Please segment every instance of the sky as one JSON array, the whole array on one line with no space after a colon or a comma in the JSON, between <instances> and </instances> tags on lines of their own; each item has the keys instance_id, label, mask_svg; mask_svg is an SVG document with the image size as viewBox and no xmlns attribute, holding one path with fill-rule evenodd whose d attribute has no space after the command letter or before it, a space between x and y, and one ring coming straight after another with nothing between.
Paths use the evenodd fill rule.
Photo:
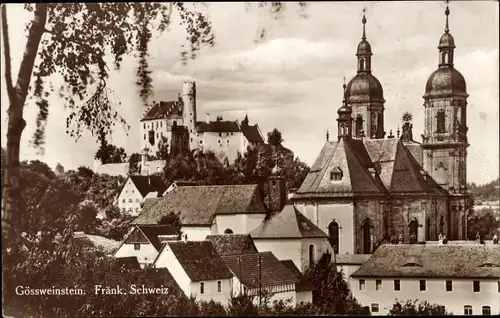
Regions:
<instances>
[{"instance_id":1,"label":"sky","mask_svg":"<svg viewBox=\"0 0 500 318\"><path fill-rule=\"evenodd\" d=\"M385 131L396 131L406 110L413 114L413 134L419 142L424 122L423 96L426 81L438 64L438 42L445 29L445 3L441 1L381 2L309 2L306 19L300 15L297 3L288 3L281 19L276 20L255 5L248 7L242 2L222 3L208 3L203 9L211 20L216 38L215 47L202 49L197 58L183 65L180 58L181 45L185 43L185 33L174 18L171 28L166 32L153 38L150 47L150 63L153 79L154 101L175 99L185 79L196 81L198 116L201 121L207 112L214 118L219 115L228 120L242 119L247 113L251 124L258 123L264 134L276 127L282 132L285 146L289 148L302 160L311 166L326 140L326 130L330 130L330 140L336 140L337 109L341 106L343 77L349 81L356 73L356 49L362 35L362 9L366 7L366 33L373 50L372 73L382 83L385 101ZM450 32L455 37L455 68L465 76L469 96L467 110L469 144L467 163L467 182L486 183L499 177L499 6L497 1L451 1ZM27 123L21 142L21 160L39 159L54 167L58 162L70 170L82 165L91 167L98 143L87 133L77 142L65 133L67 112L62 100L55 96L49 100L50 111L46 128L46 141L43 154L30 145L35 128L37 108L33 103L26 106L24 116ZM111 73L108 84L122 105L119 111L131 127L128 131L118 125L110 141L130 153L140 151L139 121L144 109L135 82L136 58L126 57L121 71ZM26 43L24 26L32 17L20 4L8 4L8 16L13 73L17 74ZM8 100L3 75L5 66L2 61L1 92L1 146L5 147ZM265 40L256 43L258 31L263 26L268 31ZM62 79L53 77L52 82L56 85Z\"/></svg>"}]
</instances>

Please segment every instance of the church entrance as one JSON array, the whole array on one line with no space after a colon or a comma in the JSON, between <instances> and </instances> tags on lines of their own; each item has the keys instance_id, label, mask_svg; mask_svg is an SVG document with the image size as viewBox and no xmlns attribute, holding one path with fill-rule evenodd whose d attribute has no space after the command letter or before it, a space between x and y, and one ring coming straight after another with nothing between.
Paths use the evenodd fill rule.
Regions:
<instances>
[{"instance_id":1,"label":"church entrance","mask_svg":"<svg viewBox=\"0 0 500 318\"><path fill-rule=\"evenodd\" d=\"M371 253L372 239L372 223L370 219L368 219L363 222L362 229L362 241L363 245L362 252L364 254L369 254Z\"/></svg>"},{"instance_id":2,"label":"church entrance","mask_svg":"<svg viewBox=\"0 0 500 318\"><path fill-rule=\"evenodd\" d=\"M339 253L339 226L337 222L335 221L333 221L329 224L328 229L330 242L334 250L334 253L337 254Z\"/></svg>"},{"instance_id":3,"label":"church entrance","mask_svg":"<svg viewBox=\"0 0 500 318\"><path fill-rule=\"evenodd\" d=\"M416 243L418 240L418 230L419 224L417 219L413 219L410 223L409 228L410 226L410 243Z\"/></svg>"}]
</instances>

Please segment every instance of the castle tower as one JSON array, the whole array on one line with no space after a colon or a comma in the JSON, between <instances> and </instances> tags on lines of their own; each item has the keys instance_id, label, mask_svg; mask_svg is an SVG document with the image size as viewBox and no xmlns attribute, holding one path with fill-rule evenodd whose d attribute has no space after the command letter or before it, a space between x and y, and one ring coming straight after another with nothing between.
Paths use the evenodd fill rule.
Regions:
<instances>
[{"instance_id":1,"label":"castle tower","mask_svg":"<svg viewBox=\"0 0 500 318\"><path fill-rule=\"evenodd\" d=\"M384 127L384 105L383 90L382 86L376 77L372 75L371 66L372 49L370 44L366 39L366 31L365 26L367 21L363 9L363 14L362 23L363 27L362 40L359 44L357 50L357 75L348 83L346 91L346 104L352 108L353 126L353 137L362 139L363 131L366 138L377 139L384 138L385 134Z\"/></svg>"},{"instance_id":2,"label":"castle tower","mask_svg":"<svg viewBox=\"0 0 500 318\"><path fill-rule=\"evenodd\" d=\"M468 143L467 138L466 110L467 102L466 82L461 73L454 68L454 53L455 45L453 36L450 34L448 18L450 11L447 5L445 12L445 30L439 41L439 58L438 69L431 74L426 84L426 90L424 95L425 123L422 145L424 156L423 167L441 187L449 191L454 197L450 205L450 211L452 219L452 230L456 238L465 239L467 234L466 225L467 212L470 198L467 193L466 182L466 160Z\"/></svg>"},{"instance_id":3,"label":"castle tower","mask_svg":"<svg viewBox=\"0 0 500 318\"><path fill-rule=\"evenodd\" d=\"M343 138L349 139L352 138L352 127L353 127L352 123L353 121L352 116L352 112L351 108L346 105L346 85L344 81L343 90L343 96L342 106L338 110L338 116L337 120L338 124L338 142ZM328 140L328 134L327 136L327 142Z\"/></svg>"},{"instance_id":4,"label":"castle tower","mask_svg":"<svg viewBox=\"0 0 500 318\"><path fill-rule=\"evenodd\" d=\"M183 124L187 129L189 133L190 139L190 149L196 149L196 141L194 137L196 134L196 121L197 117L196 112L196 83L192 81L185 81L182 88L182 92L181 96L183 104L183 110L182 114L183 118Z\"/></svg>"}]
</instances>

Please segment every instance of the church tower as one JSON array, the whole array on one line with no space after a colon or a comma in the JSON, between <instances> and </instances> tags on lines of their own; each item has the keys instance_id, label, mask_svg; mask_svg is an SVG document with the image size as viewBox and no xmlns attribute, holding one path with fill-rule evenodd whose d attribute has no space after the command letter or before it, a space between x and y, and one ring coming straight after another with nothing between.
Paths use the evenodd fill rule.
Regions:
<instances>
[{"instance_id":1,"label":"church tower","mask_svg":"<svg viewBox=\"0 0 500 318\"><path fill-rule=\"evenodd\" d=\"M344 99L343 97L342 105L338 110L338 116L337 120L338 124L338 142L343 138L348 139L352 139L352 112L351 108L346 105L346 85L344 81L343 89ZM328 140L328 134L327 136L327 142Z\"/></svg>"},{"instance_id":2,"label":"church tower","mask_svg":"<svg viewBox=\"0 0 500 318\"><path fill-rule=\"evenodd\" d=\"M357 50L357 74L348 84L346 90L346 103L352 108L353 126L353 137L360 138L365 137L371 139L377 139L384 138L385 134L384 127L384 105L383 90L382 86L376 77L372 75L371 66L372 68L371 58L373 54L371 46L367 40L365 26L367 21L363 9L363 14L362 23L363 27L362 40L359 44Z\"/></svg>"},{"instance_id":3,"label":"church tower","mask_svg":"<svg viewBox=\"0 0 500 318\"><path fill-rule=\"evenodd\" d=\"M425 120L424 134L422 134L423 166L427 172L437 183L451 194L448 212L451 228L451 239L467 239L467 215L471 205L471 197L467 191L466 175L467 139L466 109L467 103L466 81L460 72L454 68L454 51L455 47L454 38L450 33L448 19L450 12L447 4L445 12L445 30L439 41L438 69L431 74L427 82L424 96Z\"/></svg>"},{"instance_id":4,"label":"church tower","mask_svg":"<svg viewBox=\"0 0 500 318\"><path fill-rule=\"evenodd\" d=\"M466 194L466 149L469 145L467 141L466 107L467 103L466 81L460 72L454 68L454 53L455 45L453 36L449 32L448 18L450 11L447 5L445 12L446 20L444 33L439 40L439 60L438 69L431 74L427 82L424 96L425 118L425 123L422 146L424 151L424 168L438 184L453 194Z\"/></svg>"},{"instance_id":5,"label":"church tower","mask_svg":"<svg viewBox=\"0 0 500 318\"><path fill-rule=\"evenodd\" d=\"M183 112L182 111L183 124L188 130L189 134L189 138L190 149L197 149L196 141L193 137L196 133L196 121L197 117L196 112L196 83L192 81L185 81L182 88L182 92Z\"/></svg>"}]
</instances>

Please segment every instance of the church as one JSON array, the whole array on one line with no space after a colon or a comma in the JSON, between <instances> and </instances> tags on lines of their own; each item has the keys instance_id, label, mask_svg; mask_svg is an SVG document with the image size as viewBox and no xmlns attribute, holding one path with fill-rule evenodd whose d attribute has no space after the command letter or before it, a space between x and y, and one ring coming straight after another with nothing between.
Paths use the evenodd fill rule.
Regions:
<instances>
[{"instance_id":1,"label":"church","mask_svg":"<svg viewBox=\"0 0 500 318\"><path fill-rule=\"evenodd\" d=\"M344 98L337 114L338 138L334 142L327 139L305 180L292 199L296 208L327 234L337 254L370 254L381 244L397 239L406 243L411 242L435 241L442 235L451 240L467 240L467 215L472 199L466 187L467 127L466 123L467 99L466 82L460 72L454 68L455 41L450 32L448 18L450 12L447 6L445 13L445 28L438 45L439 54L438 67L427 79L424 96L425 126L421 142L414 141L412 131L412 116L408 113L402 114L403 122L401 134L398 127L397 135L387 134L384 125L384 93L382 85L372 72L373 51L366 35L366 15L362 19L362 37L357 49L357 74L344 86Z\"/></svg>"}]
</instances>

